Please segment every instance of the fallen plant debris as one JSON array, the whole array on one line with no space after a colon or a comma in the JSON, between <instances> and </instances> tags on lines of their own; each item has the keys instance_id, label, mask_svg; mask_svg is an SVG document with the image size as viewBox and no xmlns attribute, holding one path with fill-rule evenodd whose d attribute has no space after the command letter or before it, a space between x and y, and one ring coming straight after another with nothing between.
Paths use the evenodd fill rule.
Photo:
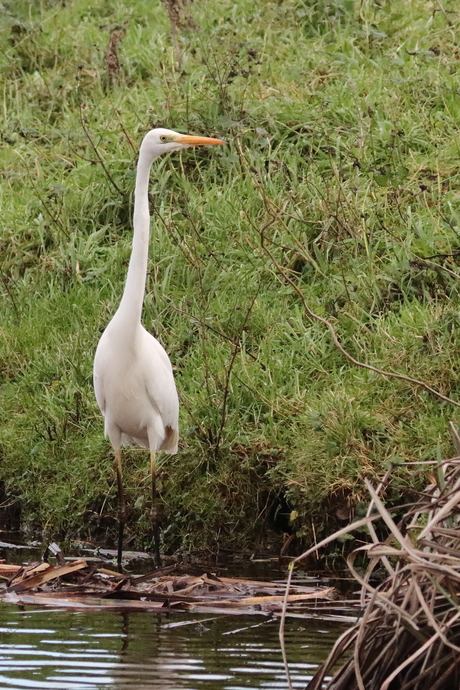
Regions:
<instances>
[{"instance_id":1,"label":"fallen plant debris","mask_svg":"<svg viewBox=\"0 0 460 690\"><path fill-rule=\"evenodd\" d=\"M367 513L369 532L373 542L354 550L348 558L348 565L353 576L362 587L361 596L362 615L356 624L340 636L327 659L307 685L307 690L451 690L460 686L460 440L451 423L450 430L459 456L444 462L423 463L432 466L431 482L416 503L397 509L397 514L403 516L397 521L385 507L380 495L388 485L391 469L376 489L365 479L371 499ZM388 537L383 541L378 538L372 522L380 518L386 526ZM364 576L354 564L358 554L365 554L370 561ZM294 560L299 561L312 551L336 537L337 533ZM375 577L376 567L388 571L385 579ZM339 663L343 665L329 681L325 680ZM358 523L353 523L339 532L352 531ZM290 686L289 672L284 649L283 653ZM283 621L282 616L280 630L281 637Z\"/></svg>"},{"instance_id":2,"label":"fallen plant debris","mask_svg":"<svg viewBox=\"0 0 460 690\"><path fill-rule=\"evenodd\" d=\"M217 576L208 572L197 574L184 573L180 566L175 565L139 575L117 573L103 566L93 564L82 558L64 562L62 557L55 566L45 561L24 566L0 563L0 599L8 603L43 605L76 609L119 609L158 611L173 610L232 614L255 613L265 615L280 614L285 597L286 583L261 581ZM302 615L311 603L321 599L329 601L335 597L334 588L294 585L287 599L288 615Z\"/></svg>"},{"instance_id":3,"label":"fallen plant debris","mask_svg":"<svg viewBox=\"0 0 460 690\"><path fill-rule=\"evenodd\" d=\"M122 26L111 30L105 57L106 72L109 84L112 84L120 78L122 66L121 65L118 54L118 45L124 38L126 34L126 26Z\"/></svg>"}]
</instances>

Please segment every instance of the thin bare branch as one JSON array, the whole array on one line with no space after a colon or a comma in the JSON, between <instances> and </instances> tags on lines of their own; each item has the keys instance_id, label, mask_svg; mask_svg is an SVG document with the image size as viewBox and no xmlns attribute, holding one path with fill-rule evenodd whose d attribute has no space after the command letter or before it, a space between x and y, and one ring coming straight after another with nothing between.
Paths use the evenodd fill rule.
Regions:
<instances>
[{"instance_id":1,"label":"thin bare branch","mask_svg":"<svg viewBox=\"0 0 460 690\"><path fill-rule=\"evenodd\" d=\"M96 146L93 140L85 121L83 114L83 104L80 104L79 112L80 114L80 120L82 128L90 144L93 151L107 178L116 191L120 194L121 197L125 198L126 194L121 189L114 180Z\"/></svg>"},{"instance_id":2,"label":"thin bare branch","mask_svg":"<svg viewBox=\"0 0 460 690\"><path fill-rule=\"evenodd\" d=\"M215 454L217 455L219 449L226 420L227 406L227 402L229 391L231 374L237 355L241 348L241 337L246 326L259 292L260 284L247 310L244 318L239 329L238 335L235 339L228 367L227 368L224 387L224 392L221 410L221 421L215 444Z\"/></svg>"},{"instance_id":3,"label":"thin bare branch","mask_svg":"<svg viewBox=\"0 0 460 690\"><path fill-rule=\"evenodd\" d=\"M353 357L342 345L332 324L326 319L320 316L311 310L307 302L303 293L292 278L288 274L287 269L282 267L276 260L271 251L267 248L264 233L269 224L267 224L260 230L261 242L261 247L270 259L278 274L293 288L300 298L305 311L310 318L324 324L330 332L335 347L352 363L357 366L386 377L404 381L422 388L439 399L460 408L460 402L454 400L434 389L425 382L406 375L389 372L360 361ZM272 220L276 223L277 217L273 216Z\"/></svg>"}]
</instances>

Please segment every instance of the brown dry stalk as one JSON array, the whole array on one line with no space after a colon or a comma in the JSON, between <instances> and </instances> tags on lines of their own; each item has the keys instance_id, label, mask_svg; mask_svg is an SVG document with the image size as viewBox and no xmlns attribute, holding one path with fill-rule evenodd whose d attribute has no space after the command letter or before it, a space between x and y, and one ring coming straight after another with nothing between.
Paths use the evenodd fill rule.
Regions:
<instances>
[{"instance_id":1,"label":"brown dry stalk","mask_svg":"<svg viewBox=\"0 0 460 690\"><path fill-rule=\"evenodd\" d=\"M124 39L126 32L125 26L120 28L111 30L108 44L105 56L106 71L109 83L111 84L117 80L120 76L121 70L121 66L118 55L118 44Z\"/></svg>"},{"instance_id":2,"label":"brown dry stalk","mask_svg":"<svg viewBox=\"0 0 460 690\"><path fill-rule=\"evenodd\" d=\"M184 7L194 1L192 0L162 0L166 8L170 22L171 28L171 36L173 44L177 66L177 70L181 72L182 66L182 57L178 35L178 31L188 28L198 29L198 28L189 13L185 11Z\"/></svg>"},{"instance_id":3,"label":"brown dry stalk","mask_svg":"<svg viewBox=\"0 0 460 690\"><path fill-rule=\"evenodd\" d=\"M363 617L336 642L327 660L307 685L308 690L317 690L326 687L332 690L409 690L449 690L458 686L460 642L460 541L458 528L460 511L455 500L460 479L460 458L439 464L446 468L444 476L439 471L436 485L430 484L415 504L406 507L401 523L396 523L378 495L379 491L388 482L382 480L377 491L366 481L371 498L370 507L378 512L371 517L379 517L387 527L389 537L383 542L368 544L355 550L348 558L348 566L355 579L362 587L365 605ZM382 560L391 556L393 573L382 582L370 582L370 574L376 558ZM367 572L364 576L354 567L354 560L359 553L368 555L369 561ZM422 544L414 529L420 533L428 515L433 515L433 527L427 531ZM341 659L344 665L325 686L325 677ZM301 560L317 546L313 548L293 561ZM292 574L292 570L288 579L287 597ZM336 538L343 530L331 536ZM446 549L450 552L446 562Z\"/></svg>"},{"instance_id":4,"label":"brown dry stalk","mask_svg":"<svg viewBox=\"0 0 460 690\"><path fill-rule=\"evenodd\" d=\"M341 529L314 545L304 553L294 559L290 564L284 599L283 603L282 614L280 620L279 637L284 666L287 678L289 690L293 690L289 669L285 645L284 634L289 592L291 587L293 573L295 564L306 558L313 553L319 550L331 542L346 534L371 523L375 520L380 518L380 515L377 513L361 519Z\"/></svg>"}]
</instances>

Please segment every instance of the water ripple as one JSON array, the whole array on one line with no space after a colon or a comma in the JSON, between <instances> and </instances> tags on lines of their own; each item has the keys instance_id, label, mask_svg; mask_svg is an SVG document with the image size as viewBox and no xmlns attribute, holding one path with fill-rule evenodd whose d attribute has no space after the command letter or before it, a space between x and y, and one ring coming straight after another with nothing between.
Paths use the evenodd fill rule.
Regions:
<instances>
[{"instance_id":1,"label":"water ripple","mask_svg":"<svg viewBox=\"0 0 460 690\"><path fill-rule=\"evenodd\" d=\"M245 616L236 618L224 616L211 620L194 615L192 624L184 626L171 625L171 622L187 621L187 615L158 616L147 613L122 614L105 612L21 611L11 605L0 604L0 689L9 690L101 690L107 688L122 690L284 690L287 686L278 639L278 625L276 621ZM287 625L286 644L294 688L303 688L341 630L338 625L325 630L324 623L296 621Z\"/></svg>"}]
</instances>

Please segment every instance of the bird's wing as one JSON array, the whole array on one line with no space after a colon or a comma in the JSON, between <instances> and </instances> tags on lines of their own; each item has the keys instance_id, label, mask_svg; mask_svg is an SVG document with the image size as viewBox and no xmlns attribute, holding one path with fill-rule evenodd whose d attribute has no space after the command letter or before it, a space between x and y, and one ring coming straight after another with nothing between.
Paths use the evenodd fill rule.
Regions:
<instances>
[{"instance_id":1,"label":"bird's wing","mask_svg":"<svg viewBox=\"0 0 460 690\"><path fill-rule=\"evenodd\" d=\"M96 399L100 410L103 415L105 414L105 409L106 405L104 389L103 382L103 378L100 371L100 357L98 357L98 352L100 349L100 344L99 344L96 352L93 369L93 382L95 394ZM99 351L99 355L101 354Z\"/></svg>"},{"instance_id":2,"label":"bird's wing","mask_svg":"<svg viewBox=\"0 0 460 690\"><path fill-rule=\"evenodd\" d=\"M147 393L152 404L158 411L160 415L164 426L168 426L177 431L178 425L178 417L179 407L178 396L173 374L171 363L167 354L161 345L152 335L145 331L145 333L148 338L144 337L143 348L143 361L147 361L149 365L145 373L145 382Z\"/></svg>"}]
</instances>

